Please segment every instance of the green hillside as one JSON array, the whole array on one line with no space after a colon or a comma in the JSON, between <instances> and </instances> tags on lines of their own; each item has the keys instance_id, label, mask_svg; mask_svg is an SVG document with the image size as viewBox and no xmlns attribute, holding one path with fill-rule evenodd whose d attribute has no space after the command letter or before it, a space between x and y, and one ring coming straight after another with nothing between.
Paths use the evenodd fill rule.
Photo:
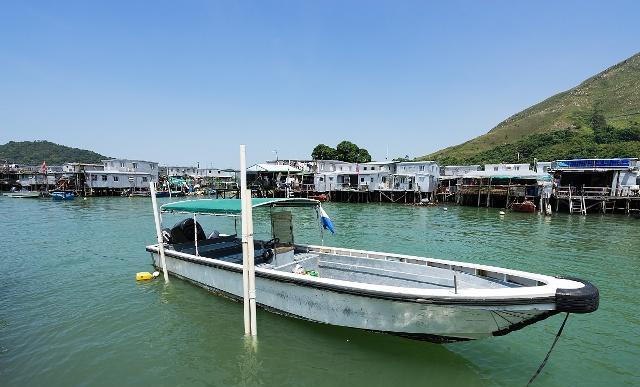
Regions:
<instances>
[{"instance_id":1,"label":"green hillside","mask_svg":"<svg viewBox=\"0 0 640 387\"><path fill-rule=\"evenodd\" d=\"M0 163L4 163L5 159L9 163L15 163L23 165L38 165L45 161L49 165L60 165L66 162L99 163L108 157L99 154L88 150L79 149L57 144L47 141L27 141L17 142L11 141L0 146Z\"/></svg>"},{"instance_id":2,"label":"green hillside","mask_svg":"<svg viewBox=\"0 0 640 387\"><path fill-rule=\"evenodd\" d=\"M459 145L453 146L419 158L423 159L436 160L443 164L453 164L503 162L513 162L519 159L532 162L535 157L539 160L549 160L573 157L640 157L640 136L637 136L640 119L640 54L637 54L586 80L576 87L553 96L508 118L483 135Z\"/></svg>"}]
</instances>

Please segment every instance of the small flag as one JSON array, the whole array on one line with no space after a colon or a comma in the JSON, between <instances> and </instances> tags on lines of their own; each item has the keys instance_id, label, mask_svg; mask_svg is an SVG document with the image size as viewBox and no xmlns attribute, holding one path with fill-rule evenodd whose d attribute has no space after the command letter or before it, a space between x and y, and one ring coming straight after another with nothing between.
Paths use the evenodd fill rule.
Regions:
<instances>
[{"instance_id":1,"label":"small flag","mask_svg":"<svg viewBox=\"0 0 640 387\"><path fill-rule=\"evenodd\" d=\"M47 170L46 162L44 160L41 167L41 170L42 174L45 174Z\"/></svg>"},{"instance_id":2,"label":"small flag","mask_svg":"<svg viewBox=\"0 0 640 387\"><path fill-rule=\"evenodd\" d=\"M335 234L335 231L334 226L331 220L327 214L321 206L320 207L320 216L322 225L324 229L328 229L332 234Z\"/></svg>"}]
</instances>

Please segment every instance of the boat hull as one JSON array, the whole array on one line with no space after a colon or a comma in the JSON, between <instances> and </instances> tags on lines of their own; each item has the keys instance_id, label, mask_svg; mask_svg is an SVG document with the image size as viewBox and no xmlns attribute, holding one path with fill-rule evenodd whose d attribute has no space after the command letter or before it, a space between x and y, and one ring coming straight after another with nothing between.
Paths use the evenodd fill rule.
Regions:
<instances>
[{"instance_id":1,"label":"boat hull","mask_svg":"<svg viewBox=\"0 0 640 387\"><path fill-rule=\"evenodd\" d=\"M534 203L529 201L526 201L522 203L513 203L511 209L516 212L533 213L536 211L536 207Z\"/></svg>"},{"instance_id":2,"label":"boat hull","mask_svg":"<svg viewBox=\"0 0 640 387\"><path fill-rule=\"evenodd\" d=\"M51 198L54 200L72 200L75 198L75 194L72 192L63 192L57 191L51 193Z\"/></svg>"},{"instance_id":3,"label":"boat hull","mask_svg":"<svg viewBox=\"0 0 640 387\"><path fill-rule=\"evenodd\" d=\"M40 196L39 192L11 192L9 193L5 193L4 196L15 198L39 198Z\"/></svg>"},{"instance_id":4,"label":"boat hull","mask_svg":"<svg viewBox=\"0 0 640 387\"><path fill-rule=\"evenodd\" d=\"M273 312L316 322L381 332L440 343L477 339L506 334L557 313L554 303L549 299L536 304L529 301L518 303L497 303L482 305L458 303L438 303L426 300L367 294L337 287L317 286L291 281L284 281L268 271L256 272L256 301L259 306ZM199 286L234 299L241 299L243 294L241 266L218 265L212 260L177 254L170 250L166 252L166 268L170 274L189 281ZM155 267L161 268L160 259L156 249L149 247Z\"/></svg>"}]
</instances>

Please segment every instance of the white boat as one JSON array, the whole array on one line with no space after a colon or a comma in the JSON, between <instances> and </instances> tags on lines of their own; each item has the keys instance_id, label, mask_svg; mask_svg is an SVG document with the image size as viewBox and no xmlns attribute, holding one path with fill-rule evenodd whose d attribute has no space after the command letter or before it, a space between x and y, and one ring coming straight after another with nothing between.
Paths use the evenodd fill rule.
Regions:
<instances>
[{"instance_id":1,"label":"white boat","mask_svg":"<svg viewBox=\"0 0 640 387\"><path fill-rule=\"evenodd\" d=\"M23 190L21 191L16 191L4 193L3 195L8 197L15 198L38 198L40 197L40 193L36 191L31 191Z\"/></svg>"},{"instance_id":2,"label":"white boat","mask_svg":"<svg viewBox=\"0 0 640 387\"><path fill-rule=\"evenodd\" d=\"M285 207L310 207L319 210L320 202L308 199L252 199L252 207L271 207L273 240L254 242L255 256L256 299L258 306L273 312L316 322L380 332L436 342L449 342L503 335L562 312L573 313L589 313L598 309L599 297L597 288L586 281L525 272L477 264L396 254L323 246L294 244L290 211ZM206 237L200 225L191 217L163 232L165 237L164 251L168 273L230 298L242 299L243 293L241 240L235 235ZM202 199L164 204L161 212L239 216L241 211L240 199ZM156 267L161 269L158 244L146 246Z\"/></svg>"}]
</instances>

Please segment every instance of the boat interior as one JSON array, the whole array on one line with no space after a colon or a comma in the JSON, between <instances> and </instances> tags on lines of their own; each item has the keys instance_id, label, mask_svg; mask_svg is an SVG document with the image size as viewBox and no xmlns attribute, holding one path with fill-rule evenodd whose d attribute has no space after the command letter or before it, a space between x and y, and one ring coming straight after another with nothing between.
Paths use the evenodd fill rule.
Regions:
<instances>
[{"instance_id":1,"label":"boat interior","mask_svg":"<svg viewBox=\"0 0 640 387\"><path fill-rule=\"evenodd\" d=\"M254 240L255 267L286 272L361 283L409 288L438 289L472 288L477 289L495 289L545 285L535 279L478 269L469 266L453 265L428 260L381 253L369 253L345 249L321 248L294 244L290 213L283 211L272 214L272 228L273 240ZM197 221L195 231L193 219L189 218L180 222L171 230L165 228L165 240L168 244L167 249L184 253L238 264L242 264L242 244L238 235L219 235L215 233L208 238ZM194 240L197 234L197 254Z\"/></svg>"}]
</instances>

